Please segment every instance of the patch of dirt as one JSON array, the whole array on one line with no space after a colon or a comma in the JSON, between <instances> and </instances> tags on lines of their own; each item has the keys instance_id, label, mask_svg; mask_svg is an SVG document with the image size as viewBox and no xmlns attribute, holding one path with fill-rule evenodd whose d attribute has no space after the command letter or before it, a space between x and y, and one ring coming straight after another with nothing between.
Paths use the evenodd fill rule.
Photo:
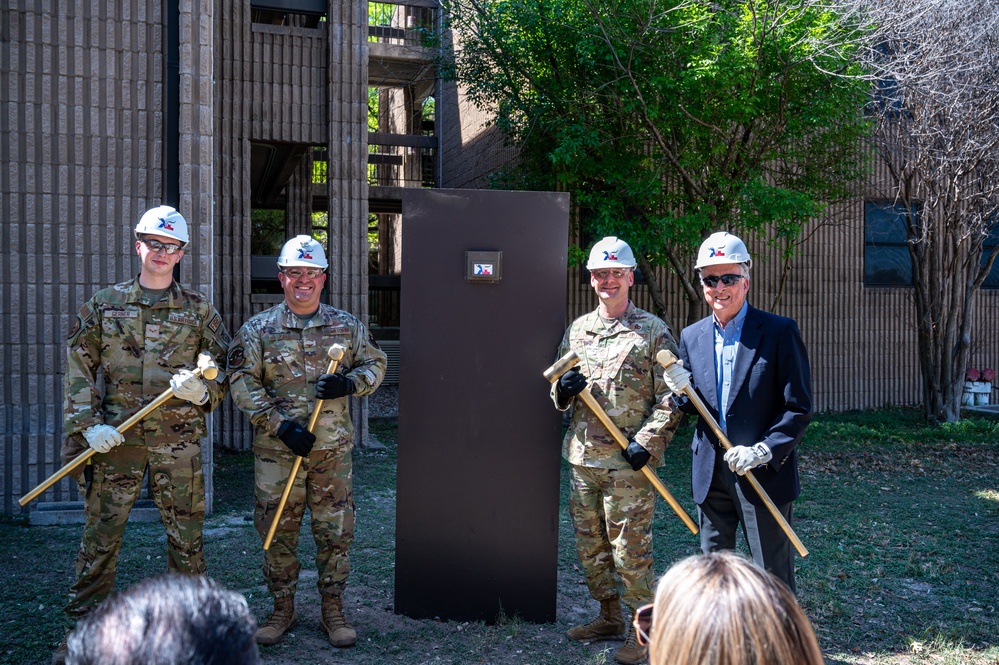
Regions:
<instances>
[{"instance_id":1,"label":"patch of dirt","mask_svg":"<svg viewBox=\"0 0 999 665\"><path fill-rule=\"evenodd\" d=\"M303 568L296 603L299 625L276 646L261 648L261 663L272 665L290 665L340 663L436 663L488 663L496 665L613 663L613 653L621 644L620 640L585 644L574 643L564 635L570 626L591 620L600 608L590 597L582 578L559 573L556 623L535 624L508 619L490 627L481 623L413 619L394 612L391 580L377 587L352 582L348 584L344 605L346 617L358 633L358 643L354 648L338 649L331 646L320 626L320 597L314 585L316 573ZM260 621L265 620L270 606L266 590L262 587L256 590L251 606Z\"/></svg>"}]
</instances>

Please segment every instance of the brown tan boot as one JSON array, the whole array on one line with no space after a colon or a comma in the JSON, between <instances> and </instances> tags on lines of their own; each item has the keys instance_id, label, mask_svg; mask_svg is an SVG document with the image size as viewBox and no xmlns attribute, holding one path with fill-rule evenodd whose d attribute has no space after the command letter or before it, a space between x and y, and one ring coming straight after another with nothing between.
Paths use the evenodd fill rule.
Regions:
<instances>
[{"instance_id":1,"label":"brown tan boot","mask_svg":"<svg viewBox=\"0 0 999 665\"><path fill-rule=\"evenodd\" d=\"M327 632L329 641L334 647L352 647L356 642L356 632L346 620L342 612L342 598L323 595L322 602L322 612L321 627Z\"/></svg>"},{"instance_id":2,"label":"brown tan boot","mask_svg":"<svg viewBox=\"0 0 999 665\"><path fill-rule=\"evenodd\" d=\"M626 628L622 613L620 600L617 596L606 600L602 600L600 614L592 621L587 624L569 629L566 634L571 639L578 641L592 641L618 637L624 634Z\"/></svg>"},{"instance_id":3,"label":"brown tan boot","mask_svg":"<svg viewBox=\"0 0 999 665\"><path fill-rule=\"evenodd\" d=\"M637 635L634 625L630 625L624 644L615 652L614 657L617 662L626 665L637 665L646 661L647 655L647 648L638 644Z\"/></svg>"},{"instance_id":4,"label":"brown tan boot","mask_svg":"<svg viewBox=\"0 0 999 665\"><path fill-rule=\"evenodd\" d=\"M277 643L285 633L297 625L297 615L295 611L293 595L274 599L274 611L264 624L258 628L255 638L258 644L268 646Z\"/></svg>"}]
</instances>

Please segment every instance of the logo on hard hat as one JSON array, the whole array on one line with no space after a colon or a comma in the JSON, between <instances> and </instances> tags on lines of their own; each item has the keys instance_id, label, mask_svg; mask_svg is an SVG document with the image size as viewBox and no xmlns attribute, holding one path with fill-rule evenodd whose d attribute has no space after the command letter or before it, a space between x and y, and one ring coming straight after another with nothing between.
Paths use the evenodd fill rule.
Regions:
<instances>
[{"instance_id":1,"label":"logo on hard hat","mask_svg":"<svg viewBox=\"0 0 999 665\"><path fill-rule=\"evenodd\" d=\"M604 260L615 261L619 260L617 254L612 251L604 251Z\"/></svg>"},{"instance_id":2,"label":"logo on hard hat","mask_svg":"<svg viewBox=\"0 0 999 665\"><path fill-rule=\"evenodd\" d=\"M160 218L160 223L158 228L164 229L170 231L175 231L174 226L169 222L167 218Z\"/></svg>"},{"instance_id":3,"label":"logo on hard hat","mask_svg":"<svg viewBox=\"0 0 999 665\"><path fill-rule=\"evenodd\" d=\"M313 256L304 248L299 249L299 254L298 258L303 259L312 260Z\"/></svg>"},{"instance_id":4,"label":"logo on hard hat","mask_svg":"<svg viewBox=\"0 0 999 665\"><path fill-rule=\"evenodd\" d=\"M717 249L713 247L711 248L710 249L710 257L714 257L718 256L720 257L725 255L724 251L721 249Z\"/></svg>"}]
</instances>

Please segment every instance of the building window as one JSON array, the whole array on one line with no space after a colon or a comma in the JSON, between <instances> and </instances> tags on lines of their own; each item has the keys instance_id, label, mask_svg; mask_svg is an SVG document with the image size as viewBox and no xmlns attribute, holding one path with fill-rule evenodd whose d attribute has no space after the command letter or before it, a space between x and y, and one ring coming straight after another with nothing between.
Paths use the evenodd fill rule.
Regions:
<instances>
[{"instance_id":1,"label":"building window","mask_svg":"<svg viewBox=\"0 0 999 665\"><path fill-rule=\"evenodd\" d=\"M327 0L251 0L251 22L261 24L308 28L317 28L327 11Z\"/></svg>"},{"instance_id":2,"label":"building window","mask_svg":"<svg viewBox=\"0 0 999 665\"><path fill-rule=\"evenodd\" d=\"M999 223L994 223L991 228L989 234L983 244L982 267L987 261L989 253L999 244ZM999 289L999 257L993 265L991 270L982 285L982 289Z\"/></svg>"},{"instance_id":3,"label":"building window","mask_svg":"<svg viewBox=\"0 0 999 665\"><path fill-rule=\"evenodd\" d=\"M905 219L907 208L904 204L867 201L865 205L864 282L865 286L913 286L913 279L911 261L908 251ZM918 215L918 206L914 204L910 210L913 215Z\"/></svg>"}]
</instances>

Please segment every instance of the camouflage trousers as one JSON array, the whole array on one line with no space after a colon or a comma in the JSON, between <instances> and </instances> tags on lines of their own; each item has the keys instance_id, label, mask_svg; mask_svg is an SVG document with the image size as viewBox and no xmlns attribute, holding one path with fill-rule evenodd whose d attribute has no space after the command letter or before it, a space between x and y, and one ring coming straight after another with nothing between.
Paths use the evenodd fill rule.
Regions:
<instances>
[{"instance_id":1,"label":"camouflage trousers","mask_svg":"<svg viewBox=\"0 0 999 665\"><path fill-rule=\"evenodd\" d=\"M652 601L654 576L653 570L652 523L656 493L643 473L625 469L612 469L571 465L570 484L570 512L573 522L578 554L592 598L601 601L620 596L624 604L633 610Z\"/></svg>"},{"instance_id":2,"label":"camouflage trousers","mask_svg":"<svg viewBox=\"0 0 999 665\"><path fill-rule=\"evenodd\" d=\"M317 547L316 564L318 575L317 587L323 596L341 597L350 571L349 551L354 531L354 505L352 491L352 457L350 451L314 450L302 462L269 549L264 554L263 573L269 589L276 599L295 595L301 566L297 554L298 541L305 508L310 509L312 534ZM274 450L255 447L255 526L262 541L266 537L296 456L288 450Z\"/></svg>"},{"instance_id":3,"label":"camouflage trousers","mask_svg":"<svg viewBox=\"0 0 999 665\"><path fill-rule=\"evenodd\" d=\"M203 470L199 441L150 446L124 443L105 454L96 454L91 458L92 480L85 494L85 525L76 564L76 581L70 591L70 599L64 610L70 618L77 619L87 614L114 591L117 563L123 535L131 509L140 493L143 476L148 464L152 497L159 511L166 532L168 571L203 575L206 571L202 537L205 511Z\"/></svg>"}]
</instances>

